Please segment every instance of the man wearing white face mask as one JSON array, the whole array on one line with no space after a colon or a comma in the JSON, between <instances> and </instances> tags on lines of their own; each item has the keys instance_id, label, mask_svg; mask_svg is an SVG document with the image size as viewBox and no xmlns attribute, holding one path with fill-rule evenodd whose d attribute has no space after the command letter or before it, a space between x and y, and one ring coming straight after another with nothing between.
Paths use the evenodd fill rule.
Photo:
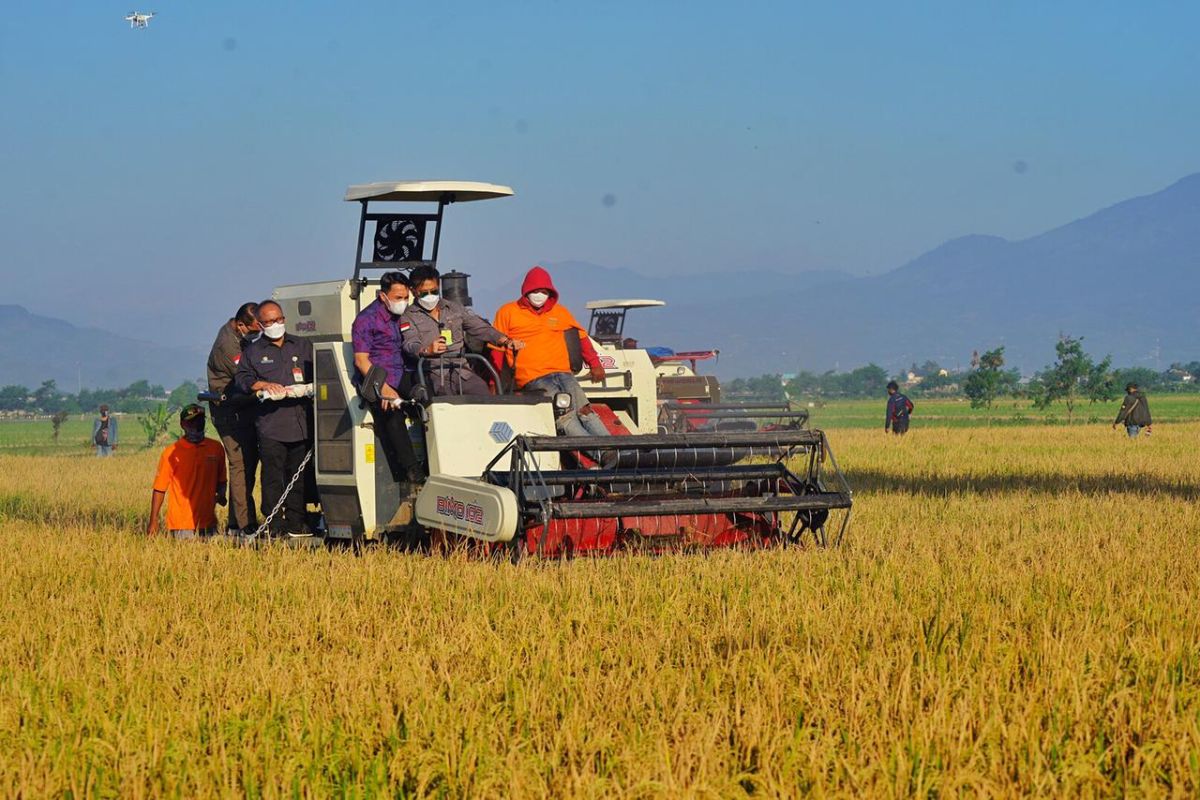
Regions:
<instances>
[{"instance_id":1,"label":"man wearing white face mask","mask_svg":"<svg viewBox=\"0 0 1200 800\"><path fill-rule=\"evenodd\" d=\"M411 383L411 366L405 359L400 319L412 301L408 278L401 272L387 272L381 276L376 298L357 315L352 327L352 340L356 373L356 385L369 405L377 432L385 446L394 478L400 483L418 481L422 475L409 438L404 415L397 404L401 397L407 396Z\"/></svg>"},{"instance_id":2,"label":"man wearing white face mask","mask_svg":"<svg viewBox=\"0 0 1200 800\"><path fill-rule=\"evenodd\" d=\"M236 383L244 393L253 394L262 391L277 399L265 400L257 405L256 425L262 468L262 513L267 516L283 495L288 482L298 470L310 445L310 427L311 399L306 396L288 396L288 387L311 383L313 379L313 351L311 341L287 333L282 308L273 299L259 303L257 318L264 335L244 349L236 376ZM280 513L272 521L271 534L306 533L304 481L298 480L287 495Z\"/></svg>"},{"instance_id":3,"label":"man wearing white face mask","mask_svg":"<svg viewBox=\"0 0 1200 800\"><path fill-rule=\"evenodd\" d=\"M599 357L582 327L566 307L558 303L558 294L547 271L536 265L527 274L523 282L521 298L500 308L496 315L496 328L505 334L522 339L527 344L518 359L508 356L517 388L527 392L542 392L552 396L559 392L571 393L573 403L571 411L557 419L557 427L562 434L606 436L610 434L604 423L594 411L571 367L567 336L577 337L584 363L588 366L588 377L595 382L602 382L605 376Z\"/></svg>"},{"instance_id":4,"label":"man wearing white face mask","mask_svg":"<svg viewBox=\"0 0 1200 800\"><path fill-rule=\"evenodd\" d=\"M490 393L487 384L469 368L462 357L465 352L466 335L500 348L522 349L524 343L503 334L468 308L440 296L440 275L432 265L413 269L410 278L417 305L409 307L401 321L405 353L414 359L423 358L428 360L426 375L434 395L486 395Z\"/></svg>"}]
</instances>

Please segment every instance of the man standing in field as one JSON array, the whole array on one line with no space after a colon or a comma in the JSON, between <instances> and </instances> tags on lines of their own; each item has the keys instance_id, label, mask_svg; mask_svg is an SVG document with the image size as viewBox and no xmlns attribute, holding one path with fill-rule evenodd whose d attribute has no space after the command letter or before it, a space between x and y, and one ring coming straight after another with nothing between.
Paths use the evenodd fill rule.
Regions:
<instances>
[{"instance_id":1,"label":"man standing in field","mask_svg":"<svg viewBox=\"0 0 1200 800\"><path fill-rule=\"evenodd\" d=\"M118 424L116 418L110 415L108 406L101 404L99 408L99 417L94 421L92 438L98 457L110 457L118 444Z\"/></svg>"},{"instance_id":2,"label":"man standing in field","mask_svg":"<svg viewBox=\"0 0 1200 800\"><path fill-rule=\"evenodd\" d=\"M1121 407L1113 424L1114 429L1122 423L1125 427L1129 438L1136 438L1144 427L1148 436L1151 434L1152 420L1146 397L1141 393L1137 384L1130 381L1126 387L1126 394Z\"/></svg>"},{"instance_id":3,"label":"man standing in field","mask_svg":"<svg viewBox=\"0 0 1200 800\"><path fill-rule=\"evenodd\" d=\"M252 501L259 459L256 433L254 427L254 399L240 392L234 380L245 346L262 333L255 315L258 305L250 301L240 306L234 316L221 326L208 357L207 374L209 391L222 399L210 402L211 416L227 457L230 488L230 510L227 528L250 532L257 528L257 516Z\"/></svg>"},{"instance_id":4,"label":"man standing in field","mask_svg":"<svg viewBox=\"0 0 1200 800\"><path fill-rule=\"evenodd\" d=\"M887 385L888 399L885 421L885 432L890 431L896 435L903 435L908 431L910 415L913 409L913 404L904 394L900 393L898 383L891 380Z\"/></svg>"},{"instance_id":5,"label":"man standing in field","mask_svg":"<svg viewBox=\"0 0 1200 800\"><path fill-rule=\"evenodd\" d=\"M309 340L287 334L282 307L272 299L259 303L257 318L264 336L247 346L242 355L235 380L241 391L250 394L265 391L267 398L257 406L256 427L262 470L262 514L267 516L282 499L280 511L272 521L270 532L275 535L307 534L304 481L297 478L285 497L285 488L299 472L310 445L311 386L313 379L313 348Z\"/></svg>"},{"instance_id":6,"label":"man standing in field","mask_svg":"<svg viewBox=\"0 0 1200 800\"><path fill-rule=\"evenodd\" d=\"M159 527L159 515L165 498L167 505L166 524L172 536L179 539L207 538L215 533L217 523L214 505L226 503L226 476L225 455L219 442L205 437L205 414L201 405L189 404L180 411L180 424L184 435L165 449L160 457L153 488L147 535L156 535Z\"/></svg>"}]
</instances>

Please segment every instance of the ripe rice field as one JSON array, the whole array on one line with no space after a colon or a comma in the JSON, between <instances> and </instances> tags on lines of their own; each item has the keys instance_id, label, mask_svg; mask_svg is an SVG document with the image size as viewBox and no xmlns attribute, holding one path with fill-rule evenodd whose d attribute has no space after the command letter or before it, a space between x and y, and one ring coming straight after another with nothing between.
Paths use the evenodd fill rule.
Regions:
<instances>
[{"instance_id":1,"label":"ripe rice field","mask_svg":"<svg viewBox=\"0 0 1200 800\"><path fill-rule=\"evenodd\" d=\"M364 554L249 550L140 536L156 454L130 446L108 461L77 455L0 454L0 793L8 796L163 796L726 797L747 796L1114 795L1195 796L1200 789L1200 467L1195 452L1200 422L1158 423L1151 438L1132 442L1108 428L1102 425L922 426L899 441L873 429L833 429L831 441L857 495L852 525L843 547L511 564L371 551Z\"/></svg>"}]
</instances>

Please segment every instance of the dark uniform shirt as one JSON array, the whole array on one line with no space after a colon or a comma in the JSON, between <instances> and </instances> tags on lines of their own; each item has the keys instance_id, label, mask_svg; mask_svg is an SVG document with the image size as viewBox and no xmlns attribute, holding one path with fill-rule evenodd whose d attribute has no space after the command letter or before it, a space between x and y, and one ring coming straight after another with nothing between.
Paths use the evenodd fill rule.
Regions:
<instances>
[{"instance_id":1,"label":"dark uniform shirt","mask_svg":"<svg viewBox=\"0 0 1200 800\"><path fill-rule=\"evenodd\" d=\"M286 387L295 384L311 383L313 379L313 349L310 341L285 333L282 346L277 346L265 336L247 346L243 351L236 375L236 383L243 392L252 393L253 384L260 381L276 383ZM281 400L265 400L258 404L256 426L259 437L282 442L306 441L309 437L309 418L312 401L308 398L288 398Z\"/></svg>"},{"instance_id":2,"label":"dark uniform shirt","mask_svg":"<svg viewBox=\"0 0 1200 800\"><path fill-rule=\"evenodd\" d=\"M233 319L221 326L211 349L207 363L207 377L209 392L228 396L240 393L234 380L246 341L232 327ZM210 410L214 423L237 420L239 416L237 402L225 402L219 403L210 401ZM253 421L252 412L240 415Z\"/></svg>"}]
</instances>

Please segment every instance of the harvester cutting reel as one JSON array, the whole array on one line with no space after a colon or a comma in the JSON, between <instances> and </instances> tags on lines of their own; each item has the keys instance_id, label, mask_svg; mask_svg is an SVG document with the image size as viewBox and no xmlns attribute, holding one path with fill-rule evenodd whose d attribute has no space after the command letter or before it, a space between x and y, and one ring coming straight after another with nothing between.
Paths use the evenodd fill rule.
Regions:
<instances>
[{"instance_id":1,"label":"harvester cutting reel","mask_svg":"<svg viewBox=\"0 0 1200 800\"><path fill-rule=\"evenodd\" d=\"M623 549L659 551L738 547L748 549L803 542L808 532L817 546L838 545L844 536L852 508L852 493L821 430L788 430L761 432L663 434L612 436L518 436L488 465L482 480L511 490L516 495L520 522L512 546L547 557L605 553ZM578 452L604 468L539 469L537 454Z\"/></svg>"}]
</instances>

